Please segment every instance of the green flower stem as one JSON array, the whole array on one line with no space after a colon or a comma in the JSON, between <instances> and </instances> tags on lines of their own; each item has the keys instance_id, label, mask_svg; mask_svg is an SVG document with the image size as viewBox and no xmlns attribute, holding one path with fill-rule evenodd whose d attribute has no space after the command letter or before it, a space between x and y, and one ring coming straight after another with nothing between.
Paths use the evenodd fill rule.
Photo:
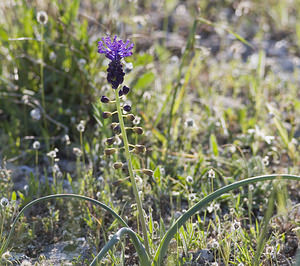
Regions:
<instances>
[{"instance_id":1,"label":"green flower stem","mask_svg":"<svg viewBox=\"0 0 300 266\"><path fill-rule=\"evenodd\" d=\"M133 168L131 160L131 156L129 150L129 145L126 132L121 109L120 102L119 94L118 90L115 90L116 105L118 113L119 122L123 139L124 146L126 159L127 159L128 167L131 183L133 187L133 190L135 198L137 205L139 218L141 223L143 233L144 243L147 252L150 257L150 251L149 247L147 231L145 218L144 215L144 209L143 211L141 200L139 196L137 187L133 171Z\"/></svg>"},{"instance_id":2,"label":"green flower stem","mask_svg":"<svg viewBox=\"0 0 300 266\"><path fill-rule=\"evenodd\" d=\"M155 256L153 260L153 265L162 265L163 259L167 251L168 246L171 240L177 232L181 226L185 224L188 220L190 218L209 203L223 194L228 192L239 187L258 182L262 181L273 180L277 179L288 180L293 180L300 181L300 176L284 174L275 174L271 175L258 176L246 179L230 184L219 189L202 199L198 203L193 206L185 213L172 225L164 236L156 252Z\"/></svg>"},{"instance_id":3,"label":"green flower stem","mask_svg":"<svg viewBox=\"0 0 300 266\"><path fill-rule=\"evenodd\" d=\"M133 242L139 257L140 261L140 265L147 266L151 266L151 263L149 257L144 248L140 240L134 231L127 227L123 227L109 240L94 259L90 265L91 266L96 266L98 261L105 257L106 253L117 243L120 241L122 236L126 234L128 234L131 238Z\"/></svg>"},{"instance_id":4,"label":"green flower stem","mask_svg":"<svg viewBox=\"0 0 300 266\"><path fill-rule=\"evenodd\" d=\"M13 235L16 224L18 221L21 215L29 208L36 203L43 201L52 199L57 198L77 198L77 199L89 201L99 206L107 211L117 219L123 226L128 227L127 223L119 216L116 212L106 205L94 199L85 196L73 194L57 194L53 195L49 195L44 197L42 197L32 201L23 207L15 219L11 227L8 237L0 251L0 259L2 255L6 250L10 242Z\"/></svg>"}]
</instances>

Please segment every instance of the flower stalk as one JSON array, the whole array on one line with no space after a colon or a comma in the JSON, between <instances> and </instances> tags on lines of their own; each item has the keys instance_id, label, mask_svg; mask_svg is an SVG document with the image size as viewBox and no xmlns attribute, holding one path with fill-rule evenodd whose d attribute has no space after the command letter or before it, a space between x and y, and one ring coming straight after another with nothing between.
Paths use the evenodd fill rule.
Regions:
<instances>
[{"instance_id":1,"label":"flower stalk","mask_svg":"<svg viewBox=\"0 0 300 266\"><path fill-rule=\"evenodd\" d=\"M141 199L140 199L135 179L131 159L131 155L129 151L129 145L125 128L122 111L121 110L119 94L118 90L115 90L116 105L117 109L119 122L123 139L124 148L125 150L125 154L128 165L128 169L131 182L133 189L134 194L137 205L139 218L142 228L144 243L146 250L149 256L150 256L150 251L147 232L146 223L144 215L144 211L142 205Z\"/></svg>"}]
</instances>

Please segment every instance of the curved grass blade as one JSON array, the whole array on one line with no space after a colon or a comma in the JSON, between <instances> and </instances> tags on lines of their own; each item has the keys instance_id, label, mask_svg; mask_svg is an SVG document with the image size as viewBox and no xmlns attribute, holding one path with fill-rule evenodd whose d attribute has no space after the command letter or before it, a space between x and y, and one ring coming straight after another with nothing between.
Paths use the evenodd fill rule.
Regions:
<instances>
[{"instance_id":1,"label":"curved grass blade","mask_svg":"<svg viewBox=\"0 0 300 266\"><path fill-rule=\"evenodd\" d=\"M150 260L146 251L143 245L134 231L127 227L123 227L115 234L113 236L106 244L97 255L94 259L90 265L91 266L96 266L98 261L99 261L103 258L104 258L107 253L114 245L120 241L121 237L127 234L131 237L131 241L132 240L138 254L140 261L140 265L146 266L150 266L151 265Z\"/></svg>"},{"instance_id":2,"label":"curved grass blade","mask_svg":"<svg viewBox=\"0 0 300 266\"><path fill-rule=\"evenodd\" d=\"M258 176L242 180L223 187L217 190L204 198L192 207L177 220L170 228L164 236L156 252L155 256L153 260L153 265L161 265L164 257L167 251L168 246L171 240L177 232L180 227L185 224L186 221L192 216L204 207L209 203L223 194L228 192L241 186L244 186L249 184L263 181L279 179L286 180L293 180L300 181L300 176L292 175L279 174L277 175L270 175Z\"/></svg>"},{"instance_id":3,"label":"curved grass blade","mask_svg":"<svg viewBox=\"0 0 300 266\"><path fill-rule=\"evenodd\" d=\"M116 212L106 205L94 199L85 196L73 194L57 194L53 195L49 195L44 197L42 197L32 201L23 207L16 217L11 227L11 229L9 235L0 251L0 258L4 252L7 248L8 245L11 240L16 224L18 221L20 217L25 211L36 203L56 198L75 198L92 202L94 204L99 206L107 211L123 225L123 226L128 227L127 223L119 216Z\"/></svg>"}]
</instances>

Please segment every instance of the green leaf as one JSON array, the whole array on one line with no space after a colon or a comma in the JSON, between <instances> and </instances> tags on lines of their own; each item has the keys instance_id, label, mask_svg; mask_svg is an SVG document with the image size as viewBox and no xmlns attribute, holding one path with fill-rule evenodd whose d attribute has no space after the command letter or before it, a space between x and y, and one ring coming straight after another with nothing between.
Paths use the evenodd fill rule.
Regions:
<instances>
[{"instance_id":1,"label":"green leaf","mask_svg":"<svg viewBox=\"0 0 300 266\"><path fill-rule=\"evenodd\" d=\"M153 72L147 72L141 76L138 80L134 87L136 90L137 88L137 90L146 88L152 84L155 78L155 76Z\"/></svg>"},{"instance_id":2,"label":"green leaf","mask_svg":"<svg viewBox=\"0 0 300 266\"><path fill-rule=\"evenodd\" d=\"M145 53L146 54L138 55L138 56L135 62L134 61L134 66L144 66L152 62L153 62L153 56L149 54Z\"/></svg>"},{"instance_id":3,"label":"green leaf","mask_svg":"<svg viewBox=\"0 0 300 266\"><path fill-rule=\"evenodd\" d=\"M214 156L218 157L219 153L218 150L218 146L216 136L213 134L211 134L210 137L210 147L214 155Z\"/></svg>"},{"instance_id":4,"label":"green leaf","mask_svg":"<svg viewBox=\"0 0 300 266\"><path fill-rule=\"evenodd\" d=\"M17 200L17 196L15 191L13 191L12 194L11 199L12 201L16 201Z\"/></svg>"}]
</instances>

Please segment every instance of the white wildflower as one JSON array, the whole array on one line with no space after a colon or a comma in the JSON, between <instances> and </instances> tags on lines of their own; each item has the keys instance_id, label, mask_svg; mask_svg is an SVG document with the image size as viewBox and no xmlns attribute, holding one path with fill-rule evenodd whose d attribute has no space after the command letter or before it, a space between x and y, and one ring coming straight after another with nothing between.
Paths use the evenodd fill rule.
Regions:
<instances>
[{"instance_id":1,"label":"white wildflower","mask_svg":"<svg viewBox=\"0 0 300 266\"><path fill-rule=\"evenodd\" d=\"M32 118L33 119L37 121L40 120L41 116L41 113L39 109L38 108L34 108L36 109L31 110L30 114Z\"/></svg>"},{"instance_id":2,"label":"white wildflower","mask_svg":"<svg viewBox=\"0 0 300 266\"><path fill-rule=\"evenodd\" d=\"M38 23L45 25L48 21L48 16L46 12L44 11L39 11L37 14L37 19Z\"/></svg>"},{"instance_id":3,"label":"white wildflower","mask_svg":"<svg viewBox=\"0 0 300 266\"><path fill-rule=\"evenodd\" d=\"M36 150L40 149L40 142L38 141L34 141L32 147L33 145L33 149Z\"/></svg>"}]
</instances>

